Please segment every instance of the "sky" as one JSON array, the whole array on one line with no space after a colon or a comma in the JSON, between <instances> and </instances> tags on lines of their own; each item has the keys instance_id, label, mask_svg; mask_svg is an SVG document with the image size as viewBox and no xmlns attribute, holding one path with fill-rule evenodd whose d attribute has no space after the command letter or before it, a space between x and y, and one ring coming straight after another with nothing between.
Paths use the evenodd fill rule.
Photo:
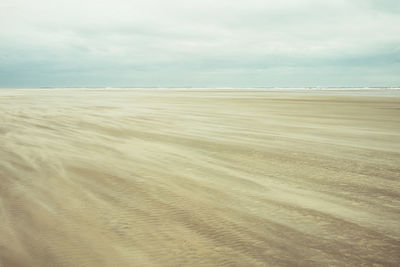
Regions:
<instances>
[{"instance_id":1,"label":"sky","mask_svg":"<svg viewBox=\"0 0 400 267\"><path fill-rule=\"evenodd\" d=\"M223 87L297 87L320 86L400 86L400 0L225 0L71 0L0 0L0 87Z\"/></svg>"}]
</instances>

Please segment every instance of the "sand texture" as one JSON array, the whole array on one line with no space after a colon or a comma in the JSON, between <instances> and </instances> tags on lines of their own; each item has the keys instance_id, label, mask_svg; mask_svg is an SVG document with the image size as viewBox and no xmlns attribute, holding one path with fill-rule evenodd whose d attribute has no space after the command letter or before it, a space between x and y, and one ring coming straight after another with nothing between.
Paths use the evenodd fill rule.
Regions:
<instances>
[{"instance_id":1,"label":"sand texture","mask_svg":"<svg viewBox=\"0 0 400 267\"><path fill-rule=\"evenodd\" d=\"M324 96L256 91L118 90L37 90L0 90L0 266L282 266L398 266L400 262L400 97Z\"/></svg>"}]
</instances>

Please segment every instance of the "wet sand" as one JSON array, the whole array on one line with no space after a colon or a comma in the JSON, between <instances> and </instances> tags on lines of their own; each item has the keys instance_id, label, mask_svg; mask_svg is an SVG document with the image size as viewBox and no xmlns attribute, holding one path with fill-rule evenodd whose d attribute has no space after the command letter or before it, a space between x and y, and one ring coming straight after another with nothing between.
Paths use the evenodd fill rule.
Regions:
<instances>
[{"instance_id":1,"label":"wet sand","mask_svg":"<svg viewBox=\"0 0 400 267\"><path fill-rule=\"evenodd\" d=\"M118 90L0 90L0 266L296 266L350 266L371 265L396 266L400 261L400 97L327 96L256 91Z\"/></svg>"}]
</instances>

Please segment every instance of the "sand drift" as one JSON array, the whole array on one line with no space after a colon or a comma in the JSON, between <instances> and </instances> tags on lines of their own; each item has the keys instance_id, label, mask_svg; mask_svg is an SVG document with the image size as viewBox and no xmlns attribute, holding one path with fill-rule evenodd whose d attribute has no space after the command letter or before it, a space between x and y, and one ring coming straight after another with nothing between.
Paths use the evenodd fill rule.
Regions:
<instances>
[{"instance_id":1,"label":"sand drift","mask_svg":"<svg viewBox=\"0 0 400 267\"><path fill-rule=\"evenodd\" d=\"M257 91L223 90L33 90L0 90L0 266L264 266L314 266L397 265L400 261L400 97L330 96Z\"/></svg>"}]
</instances>

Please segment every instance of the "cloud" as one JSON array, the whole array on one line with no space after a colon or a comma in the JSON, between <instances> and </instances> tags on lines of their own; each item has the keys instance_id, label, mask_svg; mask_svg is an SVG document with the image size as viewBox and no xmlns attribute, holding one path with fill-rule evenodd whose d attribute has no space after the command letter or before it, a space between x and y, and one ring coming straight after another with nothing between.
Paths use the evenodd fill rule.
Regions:
<instances>
[{"instance_id":1,"label":"cloud","mask_svg":"<svg viewBox=\"0 0 400 267\"><path fill-rule=\"evenodd\" d=\"M400 72L400 27L400 9L397 1L358 0L354 1L286 0L279 1L253 0L205 0L201 1L177 0L163 1L159 0L137 1L126 0L100 1L3 0L0 7L0 86L139 86L143 85L150 86L221 86L225 85L250 86L305 86L325 84L334 85L400 85L400 80L395 74Z\"/></svg>"}]
</instances>

